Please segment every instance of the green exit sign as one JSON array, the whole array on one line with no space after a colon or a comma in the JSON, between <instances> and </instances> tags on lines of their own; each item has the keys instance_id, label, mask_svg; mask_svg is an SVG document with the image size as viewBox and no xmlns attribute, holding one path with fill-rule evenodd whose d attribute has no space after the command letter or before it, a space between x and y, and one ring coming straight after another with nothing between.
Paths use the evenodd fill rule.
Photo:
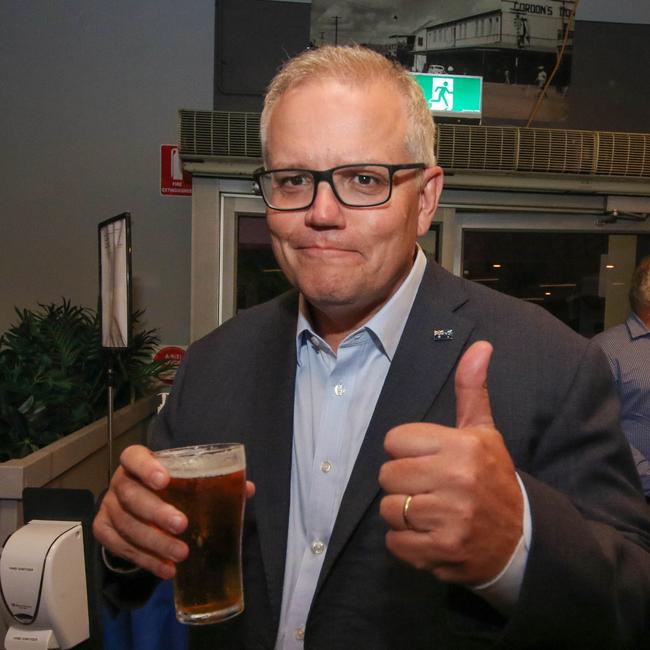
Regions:
<instances>
[{"instance_id":1,"label":"green exit sign","mask_svg":"<svg viewBox=\"0 0 650 650\"><path fill-rule=\"evenodd\" d=\"M482 77L459 75L440 75L420 73L412 73L421 87L431 111L434 116L458 118L480 119L481 115L482 91Z\"/></svg>"}]
</instances>

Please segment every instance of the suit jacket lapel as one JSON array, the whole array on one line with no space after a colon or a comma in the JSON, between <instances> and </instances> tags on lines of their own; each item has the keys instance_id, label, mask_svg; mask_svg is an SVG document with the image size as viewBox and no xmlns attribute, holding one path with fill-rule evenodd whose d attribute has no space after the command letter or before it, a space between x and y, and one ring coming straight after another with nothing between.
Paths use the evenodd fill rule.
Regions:
<instances>
[{"instance_id":1,"label":"suit jacket lapel","mask_svg":"<svg viewBox=\"0 0 650 650\"><path fill-rule=\"evenodd\" d=\"M381 393L344 495L319 579L317 593L341 551L363 515L379 491L378 476L380 467L387 459L383 446L384 438L389 429L399 424L422 420L443 386L453 375L454 367L474 326L472 322L453 312L466 300L456 279L429 261L424 276ZM434 330L453 330L453 338L449 340L435 340Z\"/></svg>"},{"instance_id":2,"label":"suit jacket lapel","mask_svg":"<svg viewBox=\"0 0 650 650\"><path fill-rule=\"evenodd\" d=\"M280 305L278 313L265 332L260 332L260 343L257 366L250 371L254 389L250 418L252 430L250 434L254 443L247 448L249 475L256 483L256 493L254 501L260 546L272 610L276 624L279 620L281 603L289 511L292 450L294 389L296 369L295 331L298 307L297 294L292 292Z\"/></svg>"}]
</instances>

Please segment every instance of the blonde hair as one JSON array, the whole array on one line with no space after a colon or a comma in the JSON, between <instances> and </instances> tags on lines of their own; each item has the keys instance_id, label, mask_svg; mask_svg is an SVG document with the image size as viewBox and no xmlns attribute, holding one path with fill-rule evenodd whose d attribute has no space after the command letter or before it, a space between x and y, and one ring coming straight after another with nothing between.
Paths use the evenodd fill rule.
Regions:
<instances>
[{"instance_id":1,"label":"blonde hair","mask_svg":"<svg viewBox=\"0 0 650 650\"><path fill-rule=\"evenodd\" d=\"M268 127L274 106L287 90L307 81L326 79L359 86L379 81L387 85L392 83L395 97L403 100L407 120L406 147L416 162L423 162L428 166L435 165L435 128L432 116L420 86L410 74L398 64L390 61L377 52L361 46L325 46L317 49L308 50L286 62L272 80L266 92L260 127L260 138L265 159Z\"/></svg>"}]
</instances>

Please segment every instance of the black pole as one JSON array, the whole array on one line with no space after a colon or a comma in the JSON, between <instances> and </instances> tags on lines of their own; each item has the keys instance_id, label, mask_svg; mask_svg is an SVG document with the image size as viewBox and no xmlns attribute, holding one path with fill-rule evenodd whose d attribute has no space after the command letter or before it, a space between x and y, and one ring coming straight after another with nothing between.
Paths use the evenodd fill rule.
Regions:
<instances>
[{"instance_id":1,"label":"black pole","mask_svg":"<svg viewBox=\"0 0 650 650\"><path fill-rule=\"evenodd\" d=\"M108 409L107 413L108 423L107 442L108 464L108 483L110 484L112 474L113 460L113 415L115 379L114 374L114 354L113 350L109 349L108 354L107 382L108 392Z\"/></svg>"},{"instance_id":2,"label":"black pole","mask_svg":"<svg viewBox=\"0 0 650 650\"><path fill-rule=\"evenodd\" d=\"M339 17L337 16L334 17L335 25L335 45L338 45L338 25Z\"/></svg>"}]
</instances>

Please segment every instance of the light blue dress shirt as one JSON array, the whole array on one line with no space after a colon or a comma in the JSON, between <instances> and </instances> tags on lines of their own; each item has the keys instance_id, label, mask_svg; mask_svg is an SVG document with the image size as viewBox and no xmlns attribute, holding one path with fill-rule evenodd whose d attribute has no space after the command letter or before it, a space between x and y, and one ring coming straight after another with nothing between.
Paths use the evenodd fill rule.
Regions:
<instances>
[{"instance_id":1,"label":"light blue dress shirt","mask_svg":"<svg viewBox=\"0 0 650 650\"><path fill-rule=\"evenodd\" d=\"M419 248L414 265L408 277L385 305L366 324L347 336L340 344L337 353L316 333L309 321L305 303L301 300L297 329L297 370L295 392L290 511L281 614L276 650L302 650L307 617L343 494L424 273L427 260ZM522 539L507 568L484 588L486 600L494 593L497 601L502 595L496 583L501 583L505 573L515 573L514 586L508 585L511 603L516 601L527 556L527 546Z\"/></svg>"},{"instance_id":2,"label":"light blue dress shirt","mask_svg":"<svg viewBox=\"0 0 650 650\"><path fill-rule=\"evenodd\" d=\"M597 342L606 354L618 389L621 405L621 426L632 448L636 463L642 482L645 494L650 496L650 410L650 331L643 321L632 311L625 322L613 327L595 336L593 340Z\"/></svg>"}]
</instances>

